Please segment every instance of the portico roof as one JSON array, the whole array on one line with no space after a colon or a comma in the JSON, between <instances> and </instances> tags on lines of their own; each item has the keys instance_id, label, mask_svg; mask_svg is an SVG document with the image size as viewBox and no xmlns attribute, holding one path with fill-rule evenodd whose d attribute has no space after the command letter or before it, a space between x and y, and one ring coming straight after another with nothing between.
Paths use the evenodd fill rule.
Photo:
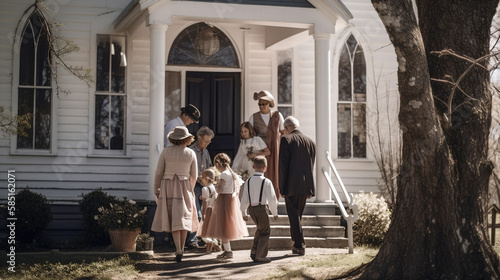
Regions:
<instances>
[{"instance_id":1,"label":"portico roof","mask_svg":"<svg viewBox=\"0 0 500 280\"><path fill-rule=\"evenodd\" d=\"M315 8L280 5L266 5L264 10L262 5L249 5L248 1L242 1L237 4L230 3L226 1L218 3L213 1L198 1L194 10L192 1L158 0L132 0L115 21L115 31L122 32L146 21L147 24L160 23L170 25L174 19L196 19L214 22L233 22L280 27L309 29L311 33L334 33L335 25L340 23L347 24L353 17L351 13L340 0L307 0ZM282 9L287 9L286 13Z\"/></svg>"}]
</instances>

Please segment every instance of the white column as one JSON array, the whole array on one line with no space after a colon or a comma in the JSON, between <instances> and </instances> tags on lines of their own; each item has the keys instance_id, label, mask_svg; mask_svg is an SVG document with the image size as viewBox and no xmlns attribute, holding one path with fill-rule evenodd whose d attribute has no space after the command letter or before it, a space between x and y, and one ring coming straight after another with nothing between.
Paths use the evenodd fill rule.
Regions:
<instances>
[{"instance_id":1,"label":"white column","mask_svg":"<svg viewBox=\"0 0 500 280\"><path fill-rule=\"evenodd\" d=\"M331 93L330 86L330 42L331 34L314 34L315 50L315 101L316 145L316 198L315 202L322 202L331 201L331 192L322 172L322 168L329 168L327 160L325 156L327 151L331 153L331 126L330 97Z\"/></svg>"},{"instance_id":2,"label":"white column","mask_svg":"<svg viewBox=\"0 0 500 280\"><path fill-rule=\"evenodd\" d=\"M155 197L153 189L154 185L154 177L160 153L163 149L164 127L164 109L165 95L164 91L165 87L165 61L166 44L165 39L168 26L163 24L152 24L149 26L150 30L150 106L149 129L149 199L155 200Z\"/></svg>"}]
</instances>

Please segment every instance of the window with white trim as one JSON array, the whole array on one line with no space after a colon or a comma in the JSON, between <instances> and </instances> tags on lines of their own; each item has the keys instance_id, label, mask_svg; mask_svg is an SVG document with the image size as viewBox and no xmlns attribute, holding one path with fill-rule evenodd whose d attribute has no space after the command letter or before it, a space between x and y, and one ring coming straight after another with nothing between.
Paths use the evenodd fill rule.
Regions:
<instances>
[{"instance_id":1,"label":"window with white trim","mask_svg":"<svg viewBox=\"0 0 500 280\"><path fill-rule=\"evenodd\" d=\"M277 51L277 64L278 100L277 98L278 103L277 107L278 111L282 114L284 118L293 115L293 93L292 72L293 50L292 48L285 50Z\"/></svg>"},{"instance_id":2,"label":"window with white trim","mask_svg":"<svg viewBox=\"0 0 500 280\"><path fill-rule=\"evenodd\" d=\"M338 151L338 158L366 158L366 143L367 139L366 130L366 103L367 99L366 90L366 64L363 49L352 34L344 44L340 57L339 64L339 83L337 109L337 129Z\"/></svg>"},{"instance_id":3,"label":"window with white trim","mask_svg":"<svg viewBox=\"0 0 500 280\"><path fill-rule=\"evenodd\" d=\"M43 17L35 10L28 19L21 36L20 53L18 96L17 113L19 116L28 114L31 115L31 128L26 130L26 133L22 135L17 135L17 141L16 146L18 150L50 150L51 144L52 101L51 67L49 39L49 28Z\"/></svg>"},{"instance_id":4,"label":"window with white trim","mask_svg":"<svg viewBox=\"0 0 500 280\"><path fill-rule=\"evenodd\" d=\"M126 84L125 70L127 65L125 53L126 40L125 36L105 35L97 35L97 46L96 81L95 104L95 128L94 150L98 153L101 151L118 150L123 152L125 148L125 115L126 101L125 82Z\"/></svg>"}]
</instances>

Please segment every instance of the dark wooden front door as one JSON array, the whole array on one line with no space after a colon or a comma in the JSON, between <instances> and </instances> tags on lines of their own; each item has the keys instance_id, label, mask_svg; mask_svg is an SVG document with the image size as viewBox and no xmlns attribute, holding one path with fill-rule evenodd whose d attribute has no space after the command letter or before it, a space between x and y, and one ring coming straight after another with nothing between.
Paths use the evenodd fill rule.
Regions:
<instances>
[{"instance_id":1,"label":"dark wooden front door","mask_svg":"<svg viewBox=\"0 0 500 280\"><path fill-rule=\"evenodd\" d=\"M218 153L222 152L226 153L233 159L239 147L239 132L241 105L241 90L240 73L212 72L186 72L186 104L192 104L199 108L201 115L200 122L188 126L190 131L194 136L201 126L207 126L214 131L215 136L208 148L212 159Z\"/></svg>"}]
</instances>

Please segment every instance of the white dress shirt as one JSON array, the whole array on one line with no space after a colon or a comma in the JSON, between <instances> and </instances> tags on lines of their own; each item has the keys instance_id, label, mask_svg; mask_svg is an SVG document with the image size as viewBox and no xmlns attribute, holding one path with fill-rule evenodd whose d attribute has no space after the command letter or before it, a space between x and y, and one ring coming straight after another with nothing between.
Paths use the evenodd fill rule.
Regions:
<instances>
[{"instance_id":1,"label":"white dress shirt","mask_svg":"<svg viewBox=\"0 0 500 280\"><path fill-rule=\"evenodd\" d=\"M244 216L248 216L247 211L248 206L250 205L248 188L248 181L250 185L251 206L255 206L259 205L260 193L262 184L262 180L266 179L263 188L261 205L265 205L267 204L273 216L278 216L277 207L278 203L272 183L270 180L265 178L263 172L255 172L255 174L248 179L243 186L243 192L241 200L241 210Z\"/></svg>"}]
</instances>

